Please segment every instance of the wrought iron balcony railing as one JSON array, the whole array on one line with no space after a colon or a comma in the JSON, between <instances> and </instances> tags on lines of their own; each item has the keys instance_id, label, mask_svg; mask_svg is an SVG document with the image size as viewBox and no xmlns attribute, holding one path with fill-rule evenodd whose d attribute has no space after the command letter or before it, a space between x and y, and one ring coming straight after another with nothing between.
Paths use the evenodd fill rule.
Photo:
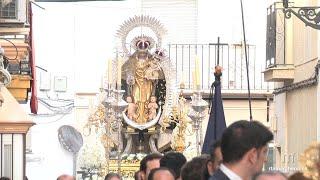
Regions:
<instances>
[{"instance_id":1,"label":"wrought iron balcony railing","mask_svg":"<svg viewBox=\"0 0 320 180\"><path fill-rule=\"evenodd\" d=\"M217 52L218 44L212 43L208 44L169 44L167 48L170 59L175 62L177 74L177 83L184 81L186 89L192 89L193 85L192 78L192 73L195 67L195 60L197 56L200 61L200 80L202 89L209 90L214 80L214 68L217 64ZM220 61L219 65L223 67L222 86L222 90L243 90L244 93L247 89L246 70L243 44L227 44L223 43L219 45L220 53ZM264 62L258 62L256 58L256 45L248 45L248 54L249 68L251 87L252 90L263 91L268 91L273 89L273 84L265 82L262 71L264 70Z\"/></svg>"},{"instance_id":2,"label":"wrought iron balcony railing","mask_svg":"<svg viewBox=\"0 0 320 180\"><path fill-rule=\"evenodd\" d=\"M286 64L285 53L285 40L286 36L285 29L286 19L283 10L282 3L274 3L268 8L267 9L267 19L266 40L266 68L276 67L277 66Z\"/></svg>"}]
</instances>

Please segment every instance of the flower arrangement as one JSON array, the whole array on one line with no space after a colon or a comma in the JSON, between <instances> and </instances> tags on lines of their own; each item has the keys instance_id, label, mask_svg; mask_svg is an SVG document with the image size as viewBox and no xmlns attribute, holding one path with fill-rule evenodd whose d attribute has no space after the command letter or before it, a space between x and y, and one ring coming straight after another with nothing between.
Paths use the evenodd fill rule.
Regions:
<instances>
[{"instance_id":1,"label":"flower arrangement","mask_svg":"<svg viewBox=\"0 0 320 180\"><path fill-rule=\"evenodd\" d=\"M99 169L103 168L106 164L105 155L105 151L104 147L101 143L100 140L95 133L91 133L93 134L88 137L87 141L81 149L80 149L78 157L78 166L83 169L83 168L88 169Z\"/></svg>"}]
</instances>

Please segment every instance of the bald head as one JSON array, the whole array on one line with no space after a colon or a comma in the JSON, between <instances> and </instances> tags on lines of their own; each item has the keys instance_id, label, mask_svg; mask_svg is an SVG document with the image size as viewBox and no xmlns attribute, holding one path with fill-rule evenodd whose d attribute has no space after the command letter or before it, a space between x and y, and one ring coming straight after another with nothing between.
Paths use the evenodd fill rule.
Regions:
<instances>
[{"instance_id":1,"label":"bald head","mask_svg":"<svg viewBox=\"0 0 320 180\"><path fill-rule=\"evenodd\" d=\"M58 180L74 180L76 179L72 176L64 174L64 175L59 176L57 179Z\"/></svg>"},{"instance_id":2,"label":"bald head","mask_svg":"<svg viewBox=\"0 0 320 180\"><path fill-rule=\"evenodd\" d=\"M254 180L287 180L287 178L283 173L279 172L263 172L261 173L256 175L253 179Z\"/></svg>"},{"instance_id":3,"label":"bald head","mask_svg":"<svg viewBox=\"0 0 320 180\"><path fill-rule=\"evenodd\" d=\"M161 167L163 168L159 168L153 169L150 173L150 174L148 178L148 180L175 180L174 174L167 168Z\"/></svg>"}]
</instances>

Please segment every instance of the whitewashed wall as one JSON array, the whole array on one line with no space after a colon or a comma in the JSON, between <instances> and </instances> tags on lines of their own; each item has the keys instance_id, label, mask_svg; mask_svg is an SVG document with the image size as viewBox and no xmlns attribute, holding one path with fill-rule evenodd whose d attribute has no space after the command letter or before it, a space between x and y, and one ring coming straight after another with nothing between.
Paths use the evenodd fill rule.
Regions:
<instances>
[{"instance_id":1,"label":"whitewashed wall","mask_svg":"<svg viewBox=\"0 0 320 180\"><path fill-rule=\"evenodd\" d=\"M135 14L136 1L124 1L122 2L103 2L81 3L37 3L46 9L43 10L33 5L34 13L34 30L36 54L36 61L37 65L49 71L47 74L38 69L38 88L40 85L40 76L46 74L41 78L48 78L43 81L51 81L51 90L47 94L53 99L74 99L75 92L97 92L101 82L101 75L106 72L107 58L113 57L113 44L115 31L122 22L129 17ZM58 128L64 125L75 125L75 117L74 110L67 115L47 116L52 113L40 104L39 111L40 116L34 117L34 121L39 124L31 128L31 147L32 153L27 155L27 169L26 173L29 179L36 180L40 180L44 179L53 180L63 173L72 174L73 170L73 163L72 154L64 150L61 146L58 140ZM53 88L54 83L53 80L54 76L67 76L68 80L67 92L63 93L54 93ZM47 98L46 93L39 91L38 96L41 98ZM25 109L29 109L28 104Z\"/></svg>"},{"instance_id":2,"label":"whitewashed wall","mask_svg":"<svg viewBox=\"0 0 320 180\"><path fill-rule=\"evenodd\" d=\"M316 141L319 134L319 85L315 86L307 87L289 92L283 93L275 96L275 106L276 108L275 115L278 121L276 136L276 143L278 144L277 167L280 167L289 172L298 167L299 164L298 159L300 155L308 146L312 141ZM288 45L286 48L286 62L294 64L295 69L293 82L298 82L309 78L314 75L314 68L319 58L318 31L305 25L301 20L294 16L287 23L286 41ZM312 0L296 0L294 6L313 6L320 1ZM284 83L278 83L276 87L282 87ZM288 158L288 156L293 157L293 160Z\"/></svg>"}]
</instances>

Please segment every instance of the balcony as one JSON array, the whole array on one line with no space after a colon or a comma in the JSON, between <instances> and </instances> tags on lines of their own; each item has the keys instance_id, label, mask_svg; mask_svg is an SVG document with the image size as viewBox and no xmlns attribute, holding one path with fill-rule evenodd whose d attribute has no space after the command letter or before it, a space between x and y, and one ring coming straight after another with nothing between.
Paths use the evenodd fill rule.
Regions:
<instances>
[{"instance_id":1,"label":"balcony","mask_svg":"<svg viewBox=\"0 0 320 180\"><path fill-rule=\"evenodd\" d=\"M264 75L264 80L268 82L280 82L293 80L294 76L294 68L293 64L288 62L288 58L286 55L286 51L290 51L290 47L286 47L287 42L286 35L289 29L286 29L287 21L283 10L282 3L275 3L267 9L267 15L266 50L266 69L263 71Z\"/></svg>"},{"instance_id":2,"label":"balcony","mask_svg":"<svg viewBox=\"0 0 320 180\"><path fill-rule=\"evenodd\" d=\"M214 81L214 68L217 64L217 56L218 44L214 43L208 44L170 44L166 47L170 60L174 62L177 75L177 85L184 81L185 87L184 93L188 95L192 93L193 86L192 77L192 71L194 71L196 57L198 57L200 61L200 83L205 95L209 95L211 85ZM222 43L218 45L220 50L219 57L219 65L223 67L223 73L221 81L222 85L222 93L224 98L239 98L243 99L247 98L247 85L246 66L244 52L244 48L242 44L232 44ZM261 73L264 69L264 63L256 60L256 45L247 45L248 60L249 64L250 81L251 91L253 98L265 98L267 95L271 95L273 87L273 83L264 82L264 75Z\"/></svg>"},{"instance_id":3,"label":"balcony","mask_svg":"<svg viewBox=\"0 0 320 180\"><path fill-rule=\"evenodd\" d=\"M29 55L28 57L29 46L26 41L24 37L22 38L9 38L11 39L6 38L11 41L9 42L5 40L0 40L0 44L1 46L4 50L4 54L8 59L9 60L8 69L9 72L12 76L12 81L7 87L11 94L15 97L17 101L22 102L26 102L28 99L28 93L30 89L30 81L32 80L31 75L31 71L29 63Z\"/></svg>"},{"instance_id":4,"label":"balcony","mask_svg":"<svg viewBox=\"0 0 320 180\"><path fill-rule=\"evenodd\" d=\"M292 65L286 65L284 64L283 66L277 65L279 66L270 67L263 71L264 75L264 80L268 82L280 82L292 80L294 79L294 66Z\"/></svg>"}]
</instances>

